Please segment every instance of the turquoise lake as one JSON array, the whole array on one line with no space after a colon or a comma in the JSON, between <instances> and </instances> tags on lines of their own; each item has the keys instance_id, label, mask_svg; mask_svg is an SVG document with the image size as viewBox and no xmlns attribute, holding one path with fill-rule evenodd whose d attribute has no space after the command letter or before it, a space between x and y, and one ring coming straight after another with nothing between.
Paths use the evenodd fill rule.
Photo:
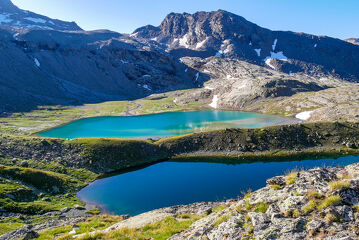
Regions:
<instances>
[{"instance_id":1,"label":"turquoise lake","mask_svg":"<svg viewBox=\"0 0 359 240\"><path fill-rule=\"evenodd\" d=\"M125 117L98 117L82 119L57 128L52 129L38 134L39 136L48 137L73 139L74 138L98 137L117 138L138 138L163 137L180 135L207 130L242 127L247 128L256 128L284 123L287 119L282 117L232 111L219 111L209 110L207 111L175 112Z\"/></svg>"},{"instance_id":2,"label":"turquoise lake","mask_svg":"<svg viewBox=\"0 0 359 240\"><path fill-rule=\"evenodd\" d=\"M78 197L84 202L97 205L102 210L108 213L115 214L126 214L135 215L155 209L176 205L187 204L205 201L220 201L226 199L236 198L246 191L250 189L254 191L266 185L266 179L275 176L284 174L293 169L307 169L315 167L332 166L343 166L354 163L359 162L359 157L350 156L336 159L308 160L284 162L258 162L233 165L217 163L189 162L164 162L153 165L137 170L98 180L83 189L78 193Z\"/></svg>"}]
</instances>

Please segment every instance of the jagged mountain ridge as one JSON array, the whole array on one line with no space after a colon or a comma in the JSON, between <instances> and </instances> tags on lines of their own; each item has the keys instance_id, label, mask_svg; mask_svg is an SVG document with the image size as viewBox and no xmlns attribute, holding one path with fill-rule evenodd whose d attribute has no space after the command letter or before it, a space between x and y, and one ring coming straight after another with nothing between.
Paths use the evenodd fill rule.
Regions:
<instances>
[{"instance_id":1,"label":"jagged mountain ridge","mask_svg":"<svg viewBox=\"0 0 359 240\"><path fill-rule=\"evenodd\" d=\"M64 28L47 29L48 20L44 26L34 27L30 26L16 27L13 21L0 22L0 71L4 74L0 80L0 111L30 110L38 105L59 104L70 105L111 100L134 99L156 93L203 86L204 81L223 77L213 74L219 65L209 56L215 55L221 59L236 60L258 65L261 79L265 79L264 74L273 74L262 68L265 66L278 73L285 72L290 76L278 74L278 78L290 78L280 82L280 88L294 94L303 88L292 88L291 74L298 74L310 76L297 79L295 86L305 84L306 91L326 88L336 85L321 78L358 81L358 46L336 39L289 32L272 31L258 26L237 15L221 10L215 12L200 12L193 14L169 14L159 27L147 26L138 29L130 35L103 30L95 31L83 31L76 27L70 31ZM205 96L210 99L215 92L227 92L231 88L231 94L238 96L247 96L236 92L251 89L256 99L266 92L266 82L251 81L250 76L228 79L224 74L224 80L220 88ZM0 11L10 13L34 14L30 12L21 10L12 4L10 0L0 0ZM234 61L223 64L223 69L246 69L243 64ZM244 97L233 103L233 107L253 101ZM197 63L204 61L209 63L205 73ZM248 83L245 88L232 88L226 85L229 79L231 86L242 86L244 81ZM192 58L198 56L203 60L181 61L181 57ZM72 26L72 23L59 21L67 26ZM277 84L271 91L279 92ZM44 19L51 19L40 15L35 15ZM261 91L255 91L259 85ZM225 99L220 99L221 106Z\"/></svg>"},{"instance_id":2,"label":"jagged mountain ridge","mask_svg":"<svg viewBox=\"0 0 359 240\"><path fill-rule=\"evenodd\" d=\"M28 11L20 9L13 4L10 0L0 0L0 24L3 26L18 28L38 29L57 30L63 31L64 30L70 31L74 31L83 30L74 22L67 22L55 19L54 19Z\"/></svg>"},{"instance_id":3,"label":"jagged mountain ridge","mask_svg":"<svg viewBox=\"0 0 359 240\"><path fill-rule=\"evenodd\" d=\"M168 14L158 28L150 25L135 30L132 36L162 43L167 51L179 57L190 56L203 57L216 56L224 56L243 60L272 68L287 73L305 72L307 74L313 74L322 73L339 77L358 82L359 78L359 70L357 66L359 62L359 47L338 39L322 36L317 36L301 33L268 30L248 21L242 17L223 10L212 12L199 12L192 14L185 13L181 14L175 13Z\"/></svg>"}]
</instances>

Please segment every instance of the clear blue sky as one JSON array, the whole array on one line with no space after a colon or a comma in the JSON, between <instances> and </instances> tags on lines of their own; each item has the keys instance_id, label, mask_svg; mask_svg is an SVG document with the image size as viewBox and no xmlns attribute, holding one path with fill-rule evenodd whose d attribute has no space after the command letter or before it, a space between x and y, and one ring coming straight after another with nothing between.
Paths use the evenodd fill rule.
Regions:
<instances>
[{"instance_id":1,"label":"clear blue sky","mask_svg":"<svg viewBox=\"0 0 359 240\"><path fill-rule=\"evenodd\" d=\"M75 21L83 28L87 30L102 29L108 29L124 33L129 33L138 27L148 24L158 26L166 15L171 12L184 12L193 13L200 10L207 11L222 9L238 14L259 25L274 30L289 30L299 32L304 32L317 35L325 35L340 38L359 37L359 0L179 0L99 0L13 0L12 2L21 8L62 20Z\"/></svg>"}]
</instances>

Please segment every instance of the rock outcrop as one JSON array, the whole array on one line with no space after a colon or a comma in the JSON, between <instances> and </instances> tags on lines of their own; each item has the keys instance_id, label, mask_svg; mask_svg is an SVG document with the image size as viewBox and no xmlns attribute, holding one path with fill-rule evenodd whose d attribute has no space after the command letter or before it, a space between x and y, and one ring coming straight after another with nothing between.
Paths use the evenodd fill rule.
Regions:
<instances>
[{"instance_id":1,"label":"rock outcrop","mask_svg":"<svg viewBox=\"0 0 359 240\"><path fill-rule=\"evenodd\" d=\"M280 176L268 180L266 187L252 193L247 194L243 199L230 204L226 209L212 214L196 222L188 229L171 237L172 240L187 239L310 239L357 239L359 235L358 226L359 214L358 210L359 192L358 177L359 163L342 168L318 168L305 171L292 172L284 176Z\"/></svg>"}]
</instances>

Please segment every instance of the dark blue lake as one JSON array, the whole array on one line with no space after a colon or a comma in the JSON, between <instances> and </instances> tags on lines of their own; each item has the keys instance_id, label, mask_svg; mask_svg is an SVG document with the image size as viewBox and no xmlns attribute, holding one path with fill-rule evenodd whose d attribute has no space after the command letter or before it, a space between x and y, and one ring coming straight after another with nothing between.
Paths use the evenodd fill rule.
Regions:
<instances>
[{"instance_id":1,"label":"dark blue lake","mask_svg":"<svg viewBox=\"0 0 359 240\"><path fill-rule=\"evenodd\" d=\"M249 128L256 128L279 124L288 121L287 118L275 116L252 113L247 113L235 111L221 111L210 110L206 111L175 112L124 117L97 117L78 120L63 126L46 131L38 134L39 136L48 137L73 139L74 138L99 137L118 138L141 138L156 137L173 136L197 132L207 130L242 127Z\"/></svg>"},{"instance_id":2,"label":"dark blue lake","mask_svg":"<svg viewBox=\"0 0 359 240\"><path fill-rule=\"evenodd\" d=\"M256 190L266 185L266 179L275 176L284 174L293 169L307 169L315 167L332 166L343 166L359 162L359 157L350 156L336 159L310 160L282 162L258 162L233 165L217 163L189 162L163 162L145 168L98 180L81 190L78 194L79 198L85 202L95 204L108 213L119 214L126 214L135 215L158 208L204 201L219 201L240 196L242 192L249 190Z\"/></svg>"}]
</instances>

